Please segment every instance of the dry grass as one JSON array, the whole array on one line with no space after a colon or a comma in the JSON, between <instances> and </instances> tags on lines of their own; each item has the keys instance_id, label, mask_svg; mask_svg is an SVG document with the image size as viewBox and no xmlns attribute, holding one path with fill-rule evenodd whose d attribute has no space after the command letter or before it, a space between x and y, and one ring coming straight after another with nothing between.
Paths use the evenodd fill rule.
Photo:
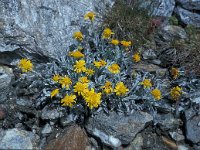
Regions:
<instances>
[{"instance_id":1,"label":"dry grass","mask_svg":"<svg viewBox=\"0 0 200 150\"><path fill-rule=\"evenodd\" d=\"M148 41L147 30L149 29L149 25L150 17L148 16L146 11L143 11L138 9L138 5L136 1L130 0L125 2L125 0L118 0L113 7L110 12L109 11L105 17L104 24L104 26L109 27L115 32L115 36L120 40L129 40L133 42L135 47L136 48L140 47ZM128 1L128 5L127 3Z\"/></svg>"}]
</instances>

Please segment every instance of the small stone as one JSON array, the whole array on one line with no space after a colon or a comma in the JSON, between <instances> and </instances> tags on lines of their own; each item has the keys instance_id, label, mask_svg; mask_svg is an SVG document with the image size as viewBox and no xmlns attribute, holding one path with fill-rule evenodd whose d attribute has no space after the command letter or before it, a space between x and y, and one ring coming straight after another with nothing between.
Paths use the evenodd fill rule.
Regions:
<instances>
[{"instance_id":1,"label":"small stone","mask_svg":"<svg viewBox=\"0 0 200 150\"><path fill-rule=\"evenodd\" d=\"M154 50L150 49L146 50L144 50L142 54L143 59L148 60L152 60L157 58L156 54L155 54Z\"/></svg>"},{"instance_id":2,"label":"small stone","mask_svg":"<svg viewBox=\"0 0 200 150\"><path fill-rule=\"evenodd\" d=\"M4 107L1 105L0 106L0 120L1 120L5 119L6 115L6 111Z\"/></svg>"},{"instance_id":3,"label":"small stone","mask_svg":"<svg viewBox=\"0 0 200 150\"><path fill-rule=\"evenodd\" d=\"M60 107L61 108L52 107L49 105L48 105L44 107L42 111L41 118L44 120L52 120L57 119L65 115L64 114L65 109Z\"/></svg>"},{"instance_id":4,"label":"small stone","mask_svg":"<svg viewBox=\"0 0 200 150\"><path fill-rule=\"evenodd\" d=\"M139 133L131 143L128 147L124 148L124 150L142 150L143 142L143 138L141 134Z\"/></svg>"},{"instance_id":5,"label":"small stone","mask_svg":"<svg viewBox=\"0 0 200 150\"><path fill-rule=\"evenodd\" d=\"M60 120L61 125L64 127L73 123L74 123L75 119L75 116L73 114L69 114L69 115L62 117Z\"/></svg>"},{"instance_id":6,"label":"small stone","mask_svg":"<svg viewBox=\"0 0 200 150\"><path fill-rule=\"evenodd\" d=\"M169 132L171 137L175 140L177 141L181 141L185 139L185 138L181 130L179 128L178 132Z\"/></svg>"},{"instance_id":7,"label":"small stone","mask_svg":"<svg viewBox=\"0 0 200 150\"><path fill-rule=\"evenodd\" d=\"M48 134L52 132L52 127L47 123L43 128L41 132L43 135L44 135Z\"/></svg>"}]
</instances>

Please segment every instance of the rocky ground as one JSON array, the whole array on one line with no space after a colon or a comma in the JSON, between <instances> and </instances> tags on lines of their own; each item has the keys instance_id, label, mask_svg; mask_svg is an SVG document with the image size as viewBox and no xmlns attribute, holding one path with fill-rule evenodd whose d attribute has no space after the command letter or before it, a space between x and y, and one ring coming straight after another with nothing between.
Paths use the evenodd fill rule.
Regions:
<instances>
[{"instance_id":1,"label":"rocky ground","mask_svg":"<svg viewBox=\"0 0 200 150\"><path fill-rule=\"evenodd\" d=\"M169 24L164 22L155 35L155 49L145 48L142 53L142 61L132 67L137 72L148 73L160 78L165 86L161 91L166 91L172 83L176 85L180 85L184 90L184 96L179 102L172 102L166 96L152 107L148 105L141 99L137 100L136 105L137 109L129 110L128 113L112 111L107 112L100 109L91 116L85 115L80 108L79 113L75 112L71 112L63 107L59 107L59 103L51 100L49 91L44 89L44 85L38 77L31 74L20 74L16 67L16 62L23 57L28 57L35 61L35 71L44 78L49 78L49 72L52 72L53 61L60 61L68 46L71 45L71 35L83 22L77 23L87 10L93 10L100 13L112 6L114 1L109 0L90 2L83 0L82 2L76 1L71 1L39 0L36 4L29 0L25 1L5 0L0 2L0 93L0 149L63 149L79 150L82 149L114 149L137 150L147 149L148 150L169 150L173 149L184 150L200 150L200 77L194 74L184 74L184 67L180 77L175 81L171 79L168 65L176 59L175 50L166 45L175 39L187 39L188 36L183 27ZM151 6L152 10L150 14L154 16L161 16L167 18L174 14L176 14L184 25L191 24L200 28L200 1L180 0L158 0L153 3L147 0L143 7Z\"/></svg>"}]
</instances>

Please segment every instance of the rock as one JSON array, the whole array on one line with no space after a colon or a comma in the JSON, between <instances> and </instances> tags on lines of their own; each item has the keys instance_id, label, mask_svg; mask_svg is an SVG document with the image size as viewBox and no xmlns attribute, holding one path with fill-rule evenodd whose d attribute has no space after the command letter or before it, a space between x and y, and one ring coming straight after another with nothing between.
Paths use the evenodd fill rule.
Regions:
<instances>
[{"instance_id":1,"label":"rock","mask_svg":"<svg viewBox=\"0 0 200 150\"><path fill-rule=\"evenodd\" d=\"M190 10L200 10L200 0L176 0L178 4L179 4L184 8Z\"/></svg>"},{"instance_id":2,"label":"rock","mask_svg":"<svg viewBox=\"0 0 200 150\"><path fill-rule=\"evenodd\" d=\"M11 87L12 77L14 76L11 68L5 67L7 66L1 66L0 64L0 103L4 102L6 99L9 92L9 90Z\"/></svg>"},{"instance_id":3,"label":"rock","mask_svg":"<svg viewBox=\"0 0 200 150\"><path fill-rule=\"evenodd\" d=\"M83 128L82 130L79 126L75 125L73 125L68 128L67 128L63 134L59 136L54 140L50 141L44 149L47 150L55 150L56 147L56 150L82 150L89 149L90 146L88 137L87 136Z\"/></svg>"},{"instance_id":4,"label":"rock","mask_svg":"<svg viewBox=\"0 0 200 150\"><path fill-rule=\"evenodd\" d=\"M120 143L118 140L120 140L123 145L124 144L128 144L133 140L137 133L141 131L145 127L146 123L150 122L153 118L150 114L142 112L135 112L129 116L126 116L122 114L118 114L114 112L112 112L108 115L102 112L101 112L92 118L90 118L86 124L86 128L89 133L95 136L97 136L106 144L110 143L110 146L115 146ZM113 140L113 143L117 144L115 145L111 145L113 144L109 141L112 136Z\"/></svg>"},{"instance_id":5,"label":"rock","mask_svg":"<svg viewBox=\"0 0 200 150\"><path fill-rule=\"evenodd\" d=\"M149 10L150 15L155 16L170 17L171 17L172 14L175 6L175 0L153 0L155 1L149 0L141 0L141 6L139 7L146 8Z\"/></svg>"},{"instance_id":6,"label":"rock","mask_svg":"<svg viewBox=\"0 0 200 150\"><path fill-rule=\"evenodd\" d=\"M31 107L33 103L32 100L28 99L17 99L16 102L17 105L24 106Z\"/></svg>"},{"instance_id":7,"label":"rock","mask_svg":"<svg viewBox=\"0 0 200 150\"><path fill-rule=\"evenodd\" d=\"M44 135L48 134L52 132L52 127L47 123L43 128L41 132L43 135Z\"/></svg>"},{"instance_id":8,"label":"rock","mask_svg":"<svg viewBox=\"0 0 200 150\"><path fill-rule=\"evenodd\" d=\"M187 34L185 30L182 28L178 26L172 25L167 25L163 27L162 27L158 33L159 40L157 37L157 43L161 43L158 41L167 42L171 42L176 39L185 39L187 38Z\"/></svg>"},{"instance_id":9,"label":"rock","mask_svg":"<svg viewBox=\"0 0 200 150\"><path fill-rule=\"evenodd\" d=\"M124 150L142 150L143 142L143 138L141 134L139 133L131 143L128 147L124 148Z\"/></svg>"},{"instance_id":10,"label":"rock","mask_svg":"<svg viewBox=\"0 0 200 150\"><path fill-rule=\"evenodd\" d=\"M185 112L185 117L186 125L185 123L186 133L186 138L192 142L193 143L199 143L200 141L200 126L198 126L198 125L200 121L200 115L197 113L191 108L192 109L190 109L186 111Z\"/></svg>"},{"instance_id":11,"label":"rock","mask_svg":"<svg viewBox=\"0 0 200 150\"><path fill-rule=\"evenodd\" d=\"M112 0L98 0L94 1L82 0L75 0L71 1L61 0L38 0L34 2L31 0L4 0L0 2L0 31L1 29L0 38L0 51L1 53L0 58L0 62L6 64L14 63L13 61L22 57L28 57L32 59L44 62L51 60L50 58L55 58L61 60L66 56L66 48L71 45L75 41L71 38L74 31L80 30L80 26L84 24L84 20L83 15L89 11L93 11L100 14L106 10L113 5L114 1Z\"/></svg>"},{"instance_id":12,"label":"rock","mask_svg":"<svg viewBox=\"0 0 200 150\"><path fill-rule=\"evenodd\" d=\"M178 7L175 8L175 12L176 14L184 24L188 25L192 25L196 27L200 27L200 14L192 12L189 11L178 6Z\"/></svg>"},{"instance_id":13,"label":"rock","mask_svg":"<svg viewBox=\"0 0 200 150\"><path fill-rule=\"evenodd\" d=\"M179 129L177 132L169 132L170 136L176 141L181 141L185 139L184 135L183 134L182 130Z\"/></svg>"},{"instance_id":14,"label":"rock","mask_svg":"<svg viewBox=\"0 0 200 150\"><path fill-rule=\"evenodd\" d=\"M61 107L58 108L52 107L49 105L48 105L44 107L42 111L41 118L44 120L52 120L57 119L64 116L65 109Z\"/></svg>"},{"instance_id":15,"label":"rock","mask_svg":"<svg viewBox=\"0 0 200 150\"><path fill-rule=\"evenodd\" d=\"M68 114L70 115L65 116L60 119L60 122L63 127L65 127L75 122L76 118L76 116L72 114Z\"/></svg>"},{"instance_id":16,"label":"rock","mask_svg":"<svg viewBox=\"0 0 200 150\"><path fill-rule=\"evenodd\" d=\"M167 70L167 69L162 68L156 65L142 62L138 62L140 63L137 63L137 65L133 65L133 69L134 71L143 72L147 72L151 73L156 74L159 76L164 76L166 74Z\"/></svg>"},{"instance_id":17,"label":"rock","mask_svg":"<svg viewBox=\"0 0 200 150\"><path fill-rule=\"evenodd\" d=\"M146 49L148 50L144 50L142 54L143 59L148 60L152 60L157 58L156 54L155 54L154 50L150 49Z\"/></svg>"},{"instance_id":18,"label":"rock","mask_svg":"<svg viewBox=\"0 0 200 150\"><path fill-rule=\"evenodd\" d=\"M36 135L31 132L25 131L26 130L21 130L14 128L15 129L1 130L0 131L0 149L36 149L38 148L38 144L39 136Z\"/></svg>"},{"instance_id":19,"label":"rock","mask_svg":"<svg viewBox=\"0 0 200 150\"><path fill-rule=\"evenodd\" d=\"M6 116L6 111L3 105L0 105L0 120L3 120Z\"/></svg>"}]
</instances>

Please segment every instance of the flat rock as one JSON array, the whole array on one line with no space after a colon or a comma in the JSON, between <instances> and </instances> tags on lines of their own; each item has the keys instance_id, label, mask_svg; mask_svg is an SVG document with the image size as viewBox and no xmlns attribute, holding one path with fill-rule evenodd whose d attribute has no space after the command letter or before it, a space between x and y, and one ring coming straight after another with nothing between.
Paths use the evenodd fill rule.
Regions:
<instances>
[{"instance_id":1,"label":"flat rock","mask_svg":"<svg viewBox=\"0 0 200 150\"><path fill-rule=\"evenodd\" d=\"M4 130L0 130L0 149L36 149L38 148L39 136L35 135L34 133L23 130L20 130L16 128L12 129Z\"/></svg>"},{"instance_id":2,"label":"flat rock","mask_svg":"<svg viewBox=\"0 0 200 150\"><path fill-rule=\"evenodd\" d=\"M61 107L58 108L49 106L50 105L48 105L44 107L41 114L41 118L44 120L52 120L57 119L64 116L64 113L66 109L65 109Z\"/></svg>"},{"instance_id":3,"label":"flat rock","mask_svg":"<svg viewBox=\"0 0 200 150\"><path fill-rule=\"evenodd\" d=\"M1 103L5 101L7 96L9 92L10 87L11 89L11 83L13 75L14 76L11 68L9 68L5 66L0 66L0 103Z\"/></svg>"},{"instance_id":4,"label":"flat rock","mask_svg":"<svg viewBox=\"0 0 200 150\"><path fill-rule=\"evenodd\" d=\"M180 5L184 8L190 10L200 10L200 0L176 0L178 3Z\"/></svg>"},{"instance_id":5,"label":"flat rock","mask_svg":"<svg viewBox=\"0 0 200 150\"><path fill-rule=\"evenodd\" d=\"M76 125L73 125L69 127L64 131L64 133L59 136L54 140L50 141L44 149L47 150L80 150L85 150L90 147L89 140L84 130L85 129L83 129Z\"/></svg>"},{"instance_id":6,"label":"flat rock","mask_svg":"<svg viewBox=\"0 0 200 150\"><path fill-rule=\"evenodd\" d=\"M135 137L138 132L145 128L146 123L147 123L153 120L153 118L150 114L143 112L135 112L129 116L126 116L122 114L118 114L114 112L112 112L108 115L102 112L100 112L100 113L92 118L90 118L86 124L86 128L89 133L93 135L98 136L105 144L109 143L113 145L119 143L118 139L119 140L120 140L122 144L129 144ZM109 137L110 138L106 139L103 138L107 138L108 135ZM113 137L113 140L109 139ZM107 143L104 142L107 141ZM99 134L96 133L98 132Z\"/></svg>"},{"instance_id":7,"label":"flat rock","mask_svg":"<svg viewBox=\"0 0 200 150\"><path fill-rule=\"evenodd\" d=\"M178 6L178 7L175 8L175 12L182 22L187 25L192 25L198 27L200 27L200 14L189 11Z\"/></svg>"},{"instance_id":8,"label":"flat rock","mask_svg":"<svg viewBox=\"0 0 200 150\"><path fill-rule=\"evenodd\" d=\"M192 142L195 143L199 143L200 141L200 115L196 113L193 109L188 109L190 110L185 111L185 116L186 122L185 126L186 130L186 138Z\"/></svg>"}]
</instances>

